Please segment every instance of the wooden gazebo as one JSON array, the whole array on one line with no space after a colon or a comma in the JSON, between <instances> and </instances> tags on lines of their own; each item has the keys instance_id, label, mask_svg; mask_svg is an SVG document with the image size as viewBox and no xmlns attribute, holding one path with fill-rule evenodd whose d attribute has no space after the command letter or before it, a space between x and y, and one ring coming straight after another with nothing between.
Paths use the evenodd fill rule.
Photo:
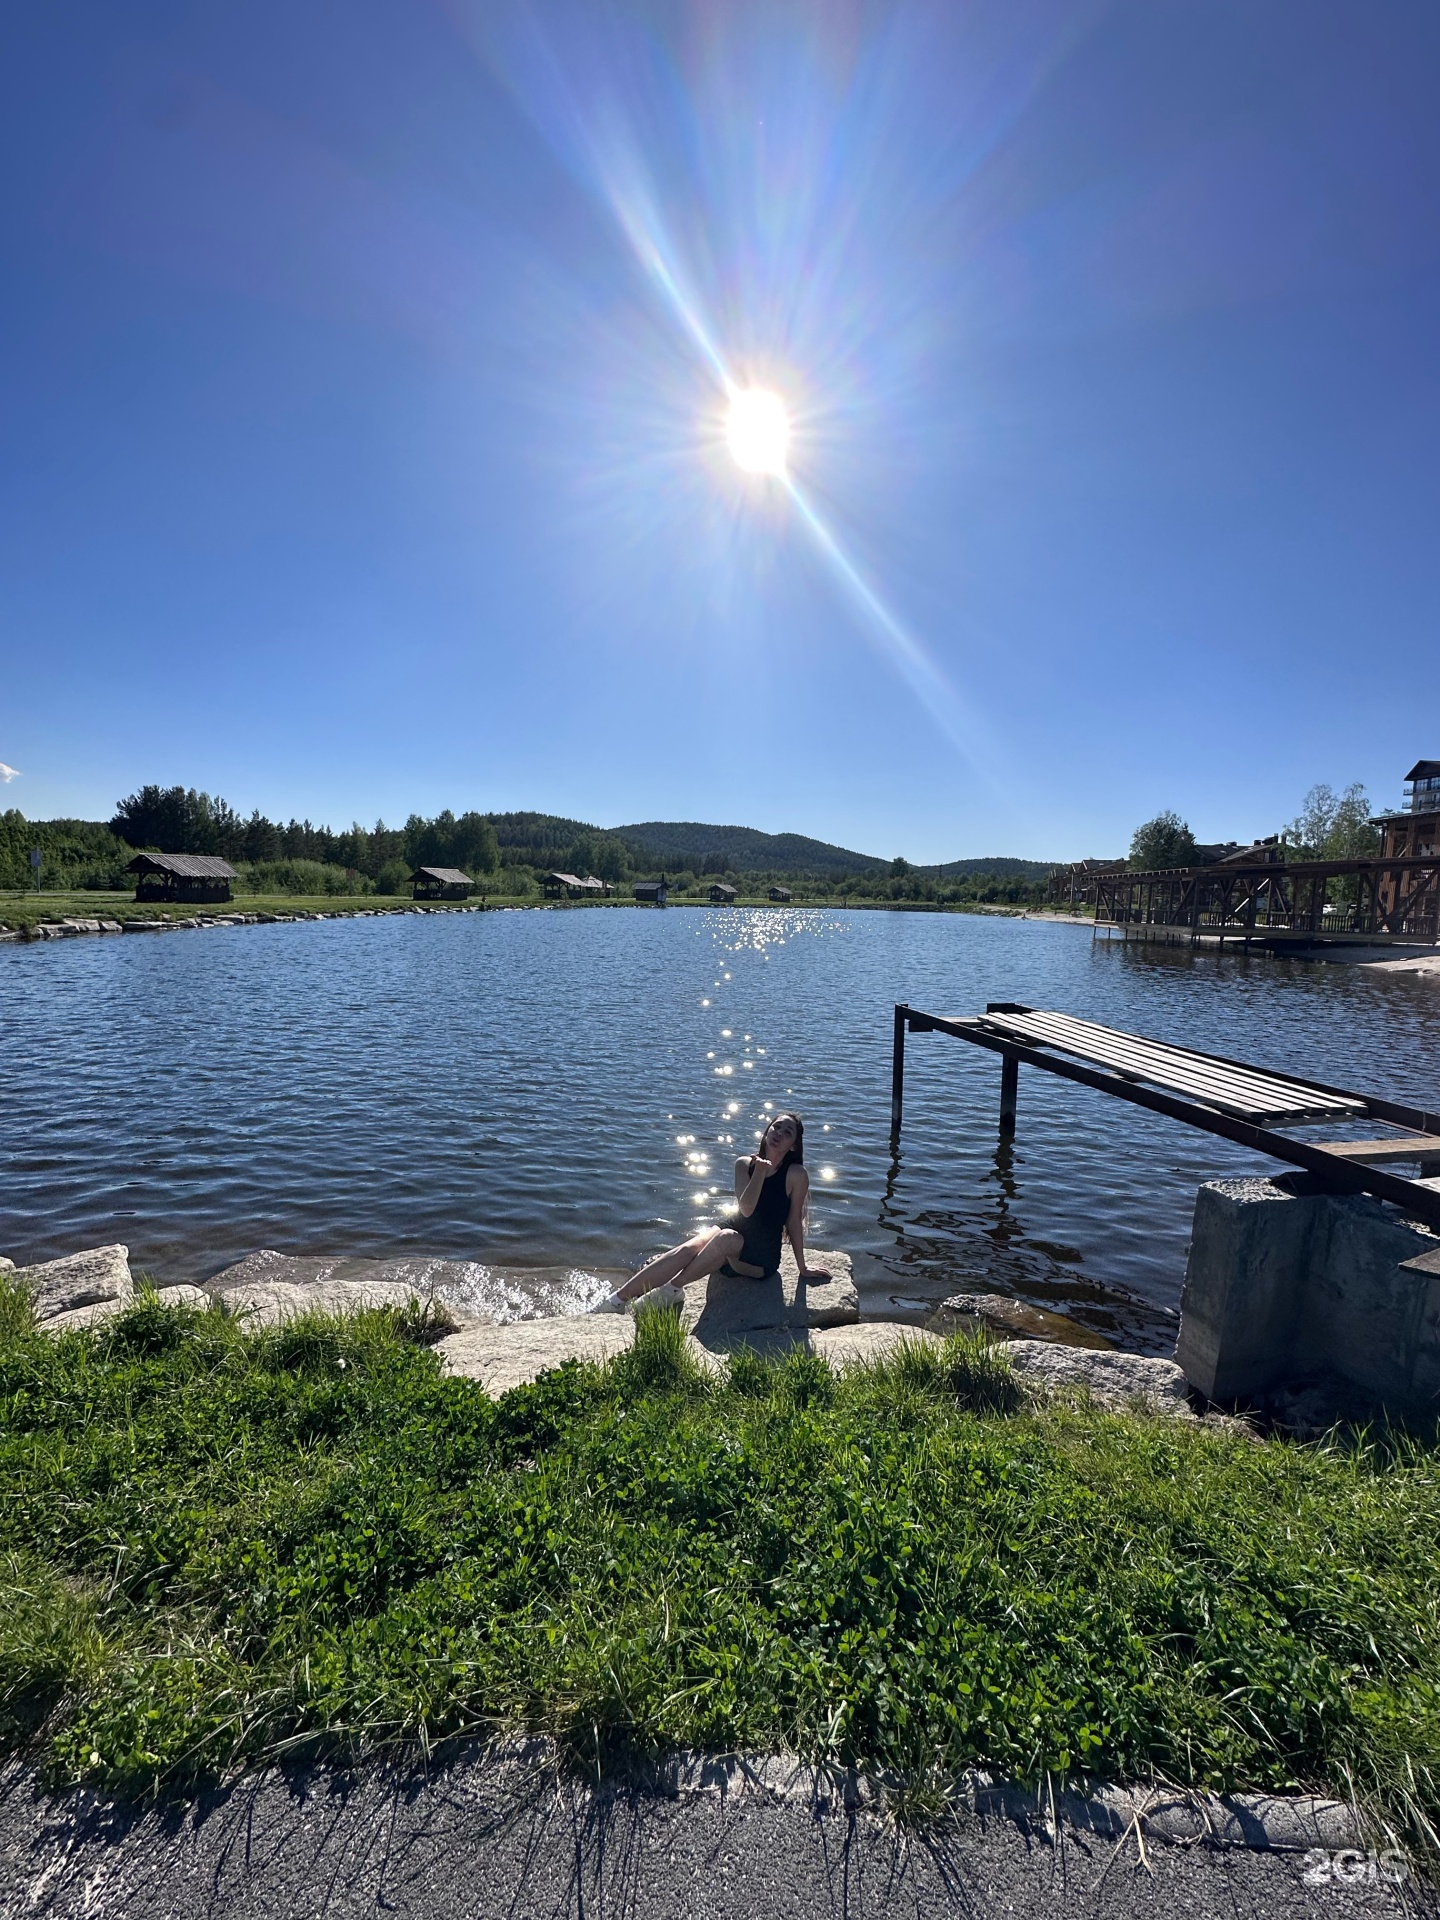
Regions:
<instances>
[{"instance_id":1,"label":"wooden gazebo","mask_svg":"<svg viewBox=\"0 0 1440 1920\"><path fill-rule=\"evenodd\" d=\"M581 877L569 872L555 871L542 876L542 886L545 897L555 899L564 897L577 898L589 895L607 895L608 891L607 883L595 876Z\"/></svg>"},{"instance_id":2,"label":"wooden gazebo","mask_svg":"<svg viewBox=\"0 0 1440 1920\"><path fill-rule=\"evenodd\" d=\"M202 903L224 903L232 900L231 882L237 877L236 870L221 857L147 852L140 854L129 863L127 870L137 876L135 902Z\"/></svg>"},{"instance_id":3,"label":"wooden gazebo","mask_svg":"<svg viewBox=\"0 0 1440 1920\"><path fill-rule=\"evenodd\" d=\"M473 879L456 867L420 866L411 875L414 900L468 899L474 885Z\"/></svg>"}]
</instances>

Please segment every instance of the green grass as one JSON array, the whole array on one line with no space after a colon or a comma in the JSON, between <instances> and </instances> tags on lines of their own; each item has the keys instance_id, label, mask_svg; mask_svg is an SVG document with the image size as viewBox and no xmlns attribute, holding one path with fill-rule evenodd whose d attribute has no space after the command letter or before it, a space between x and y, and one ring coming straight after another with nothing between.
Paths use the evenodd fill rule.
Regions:
<instances>
[{"instance_id":1,"label":"green grass","mask_svg":"<svg viewBox=\"0 0 1440 1920\"><path fill-rule=\"evenodd\" d=\"M1440 1816L1440 1669L1434 1560L1440 1521L1436 1452L1411 1440L1299 1447L1148 1418L1023 1404L1004 1366L973 1340L836 1377L814 1357L738 1358L725 1382L696 1371L671 1319L646 1314L634 1350L605 1369L569 1365L498 1400L441 1372L424 1330L382 1313L252 1332L220 1313L171 1309L147 1297L108 1329L50 1338L0 1312L0 1703L6 1744L38 1752L49 1781L85 1780L130 1794L189 1784L290 1753L351 1755L510 1727L548 1731L591 1766L627 1751L780 1746L917 1779L979 1763L1019 1777L1083 1773L1237 1787L1358 1789L1413 1839Z\"/></svg>"},{"instance_id":2,"label":"green grass","mask_svg":"<svg viewBox=\"0 0 1440 1920\"><path fill-rule=\"evenodd\" d=\"M40 921L55 921L68 917L125 920L184 919L234 913L299 914L321 913L329 915L405 910L414 904L407 896L363 895L318 895L314 896L237 894L230 903L193 905L135 902L131 894L74 891L32 894L12 892L0 895L0 927L28 928ZM489 896L490 906L539 905L536 897L510 899L497 893ZM473 901L423 903L440 911L480 903L478 891Z\"/></svg>"},{"instance_id":3,"label":"green grass","mask_svg":"<svg viewBox=\"0 0 1440 1920\"><path fill-rule=\"evenodd\" d=\"M408 895L237 895L229 904L194 904L136 903L131 894L84 891L28 893L0 891L0 929L27 930L42 921L57 921L69 917L118 921L192 918L199 915L243 913L339 915L402 911L414 904ZM996 914L1015 918L1027 910L1022 906L850 899L818 892L795 894L794 907L821 906L848 911L891 911ZM519 907L566 911L637 906L627 882L608 899L545 901L535 894L509 895L496 891L484 895L489 908ZM671 894L671 907L711 907L705 894ZM471 902L423 902L430 910L446 911L481 903L479 889ZM775 908L763 894L738 898L735 906Z\"/></svg>"}]
</instances>

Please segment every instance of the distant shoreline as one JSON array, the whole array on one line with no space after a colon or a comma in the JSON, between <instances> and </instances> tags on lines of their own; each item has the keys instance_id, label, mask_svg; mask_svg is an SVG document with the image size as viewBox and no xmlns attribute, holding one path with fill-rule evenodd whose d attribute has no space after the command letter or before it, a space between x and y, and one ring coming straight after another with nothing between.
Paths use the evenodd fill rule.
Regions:
<instances>
[{"instance_id":1,"label":"distant shoreline","mask_svg":"<svg viewBox=\"0 0 1440 1920\"><path fill-rule=\"evenodd\" d=\"M224 905L200 908L182 903L150 903L93 894L40 895L36 912L17 917L17 910L36 896L0 896L0 942L30 944L40 940L123 933L153 932L336 919L509 911L567 911L618 908L657 911L651 904L620 896L602 900L538 900L525 896L501 896L449 902L418 902L369 896L244 897ZM1010 904L816 899L777 904L757 895L720 906L700 897L671 899L666 908L701 909L712 912L810 910L978 915L1090 925L1088 920Z\"/></svg>"}]
</instances>

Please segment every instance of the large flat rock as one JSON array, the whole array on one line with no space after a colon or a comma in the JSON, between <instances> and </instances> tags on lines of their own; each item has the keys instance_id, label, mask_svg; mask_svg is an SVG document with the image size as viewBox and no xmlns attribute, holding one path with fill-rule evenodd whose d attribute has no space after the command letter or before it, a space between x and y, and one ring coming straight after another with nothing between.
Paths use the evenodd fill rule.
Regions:
<instances>
[{"instance_id":1,"label":"large flat rock","mask_svg":"<svg viewBox=\"0 0 1440 1920\"><path fill-rule=\"evenodd\" d=\"M772 1330L804 1331L853 1323L859 1320L859 1298L848 1253L812 1249L808 1259L831 1276L822 1284L800 1280L792 1251L786 1243L779 1272L758 1280L736 1279L716 1274L687 1288L683 1318L686 1329L705 1347L724 1350L746 1342L749 1336Z\"/></svg>"},{"instance_id":2,"label":"large flat rock","mask_svg":"<svg viewBox=\"0 0 1440 1920\"><path fill-rule=\"evenodd\" d=\"M53 1315L39 1323L38 1330L51 1334L96 1326L115 1318L134 1302L133 1298L124 1300L115 1299L93 1303ZM157 1296L159 1303L168 1307L184 1306L206 1308L212 1304L212 1296L190 1284L178 1284L161 1290Z\"/></svg>"},{"instance_id":3,"label":"large flat rock","mask_svg":"<svg viewBox=\"0 0 1440 1920\"><path fill-rule=\"evenodd\" d=\"M628 1350L634 1340L634 1321L630 1315L604 1315L469 1328L440 1342L436 1349L448 1371L477 1381L493 1396L528 1382L569 1360L602 1362ZM895 1323L871 1322L824 1328L755 1328L734 1344L767 1356L781 1356L800 1346L818 1353L837 1369L886 1357L904 1342L939 1346L937 1335ZM687 1343L694 1358L712 1373L723 1369L731 1349L704 1344L692 1335Z\"/></svg>"},{"instance_id":4,"label":"large flat rock","mask_svg":"<svg viewBox=\"0 0 1440 1920\"><path fill-rule=\"evenodd\" d=\"M828 1271L830 1279L819 1285L801 1283L788 1245L781 1272L762 1281L730 1280L715 1276L688 1289L682 1317L693 1355L710 1369L723 1365L725 1356L740 1345L762 1353L785 1352L827 1328L856 1333L859 1305L848 1254L814 1251L813 1264ZM635 1326L629 1313L561 1317L466 1329L438 1343L436 1350L449 1371L477 1380L494 1395L529 1381L569 1359L603 1361L630 1348Z\"/></svg>"},{"instance_id":5,"label":"large flat rock","mask_svg":"<svg viewBox=\"0 0 1440 1920\"><path fill-rule=\"evenodd\" d=\"M837 1370L860 1364L873 1363L890 1357L903 1345L940 1347L943 1343L941 1337L930 1331L895 1322L872 1321L817 1329L808 1335L807 1342L811 1350L820 1354Z\"/></svg>"},{"instance_id":6,"label":"large flat rock","mask_svg":"<svg viewBox=\"0 0 1440 1920\"><path fill-rule=\"evenodd\" d=\"M209 1297L219 1298L227 1309L256 1326L276 1325L314 1311L343 1318L365 1310L387 1307L404 1308L421 1297L416 1288L406 1282L329 1280L302 1285L258 1282L228 1286L222 1289L211 1288Z\"/></svg>"},{"instance_id":7,"label":"large flat rock","mask_svg":"<svg viewBox=\"0 0 1440 1920\"><path fill-rule=\"evenodd\" d=\"M1014 1340L1001 1344L1023 1384L1042 1391L1085 1392L1100 1405L1125 1409L1139 1403L1160 1412L1193 1419L1185 1374L1173 1360L1114 1352L1091 1351L1034 1340Z\"/></svg>"},{"instance_id":8,"label":"large flat rock","mask_svg":"<svg viewBox=\"0 0 1440 1920\"><path fill-rule=\"evenodd\" d=\"M634 1320L627 1314L603 1314L517 1322L504 1326L473 1326L440 1341L435 1349L447 1371L476 1381L495 1397L573 1359L601 1363L629 1349L634 1339Z\"/></svg>"},{"instance_id":9,"label":"large flat rock","mask_svg":"<svg viewBox=\"0 0 1440 1920\"><path fill-rule=\"evenodd\" d=\"M133 1296L133 1284L128 1263L128 1247L118 1244L83 1251L15 1271L15 1278L28 1286L34 1298L37 1321L43 1323L85 1307L106 1303L126 1304Z\"/></svg>"},{"instance_id":10,"label":"large flat rock","mask_svg":"<svg viewBox=\"0 0 1440 1920\"><path fill-rule=\"evenodd\" d=\"M944 1331L969 1330L982 1326L1002 1337L1041 1341L1102 1351L1113 1350L1113 1343L1102 1334L1086 1328L1068 1316L1005 1295L969 1292L954 1294L941 1303L938 1322Z\"/></svg>"}]
</instances>

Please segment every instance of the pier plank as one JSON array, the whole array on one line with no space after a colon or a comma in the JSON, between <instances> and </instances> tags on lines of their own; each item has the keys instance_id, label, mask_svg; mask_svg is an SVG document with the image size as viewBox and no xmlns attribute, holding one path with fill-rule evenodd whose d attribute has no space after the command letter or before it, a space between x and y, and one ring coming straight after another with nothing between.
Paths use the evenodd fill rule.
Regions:
<instances>
[{"instance_id":1,"label":"pier plank","mask_svg":"<svg viewBox=\"0 0 1440 1920\"><path fill-rule=\"evenodd\" d=\"M1403 1160L1434 1161L1440 1166L1440 1137L1433 1135L1397 1136L1386 1139L1374 1139L1358 1141L1330 1141L1317 1143L1326 1151L1353 1162L1367 1164Z\"/></svg>"},{"instance_id":2,"label":"pier plank","mask_svg":"<svg viewBox=\"0 0 1440 1920\"><path fill-rule=\"evenodd\" d=\"M1069 1015L1029 1010L1022 1012L989 1012L979 1022L1001 1036L1006 1034L1070 1053L1133 1079L1163 1086L1259 1125L1315 1119L1356 1119L1366 1117L1364 1102L1329 1093L1308 1084L1257 1069L1232 1068L1205 1055L1123 1033Z\"/></svg>"}]
</instances>

